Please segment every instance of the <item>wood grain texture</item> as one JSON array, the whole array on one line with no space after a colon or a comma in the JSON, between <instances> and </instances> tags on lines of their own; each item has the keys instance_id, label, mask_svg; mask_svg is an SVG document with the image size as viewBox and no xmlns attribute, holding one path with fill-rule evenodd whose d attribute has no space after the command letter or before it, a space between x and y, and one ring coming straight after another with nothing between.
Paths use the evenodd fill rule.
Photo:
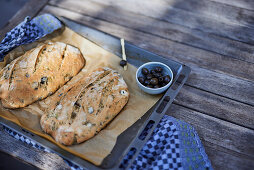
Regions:
<instances>
[{"instance_id":1,"label":"wood grain texture","mask_svg":"<svg viewBox=\"0 0 254 170\"><path fill-rule=\"evenodd\" d=\"M253 168L253 160L249 159L248 157L244 157L240 154L238 154L227 149L214 145L207 142L203 142L207 154L212 163L214 169L217 170L234 169L243 170L247 170L251 168Z\"/></svg>"},{"instance_id":2,"label":"wood grain texture","mask_svg":"<svg viewBox=\"0 0 254 170\"><path fill-rule=\"evenodd\" d=\"M254 141L254 131L213 117L194 111L178 105L173 104L168 111L168 115L172 116L176 118L184 121L192 125L198 133L201 140L209 156L213 156L211 160L213 167L218 167L218 169L243 169L247 168L251 169L254 168L254 161L253 163L254 155L254 146L250 145L250 141ZM222 155L227 156L226 158L221 158ZM215 149L217 153L212 153ZM247 163L243 166L242 163ZM240 162L243 162L240 164L236 164ZM235 159L237 162L233 162Z\"/></svg>"},{"instance_id":3,"label":"wood grain texture","mask_svg":"<svg viewBox=\"0 0 254 170\"><path fill-rule=\"evenodd\" d=\"M64 161L61 157L55 154L51 153L44 152L40 150L34 148L12 137L6 132L3 129L2 125L0 125L0 150L5 152L13 156L26 161L27 162L41 169L48 169L46 170L55 169L70 169L70 168Z\"/></svg>"},{"instance_id":4,"label":"wood grain texture","mask_svg":"<svg viewBox=\"0 0 254 170\"><path fill-rule=\"evenodd\" d=\"M214 70L225 72L232 75L238 76L245 79L254 80L254 64L237 60L233 58L221 55L185 45L168 40L163 37L154 36L150 34L144 33L142 29L139 35L143 34L141 40L149 43L150 39L153 39L153 45L157 44L157 51L166 51L169 53L176 55L184 60L188 59L187 63L190 62L194 63L199 66ZM110 24L116 20L118 22L113 24L119 26L119 22L123 24L122 29L127 30L129 34L134 34L131 36L136 36L136 40L138 35L137 36L136 30L133 30L133 25L138 25L139 21L138 19L136 23L131 24L127 21L123 21L120 14L115 13L106 18L111 18L109 22ZM56 13L54 10L58 10L62 14L58 13L59 14L68 17L68 16L72 18L77 17L79 15L83 17L82 14L73 13L72 11L64 11L63 9L54 7L50 7L52 12ZM97 19L105 19L99 16L105 16L104 13L101 15L97 15L92 21L90 18L90 25L95 28L98 28L98 23L106 23ZM89 10L82 8L83 13L87 14ZM143 26L147 29L152 30L151 28ZM116 18L112 15L119 16L119 18ZM193 42L190 38L189 43ZM97 14L92 13L91 16L95 15ZM108 26L108 30L112 26ZM85 16L86 17L88 21L89 18ZM128 30L128 26L130 29L132 30ZM66 13L70 14L67 16ZM133 17L132 21L135 19ZM96 23L94 22L96 19ZM159 31L154 30L157 32Z\"/></svg>"},{"instance_id":5,"label":"wood grain texture","mask_svg":"<svg viewBox=\"0 0 254 170\"><path fill-rule=\"evenodd\" d=\"M207 0L198 0L200 1L194 0L166 0L167 5L176 8L188 11L194 14L201 15L203 15L211 19L213 19L217 20L221 22L238 24L243 26L250 27L254 28L254 11L248 10L241 8L225 4Z\"/></svg>"},{"instance_id":6,"label":"wood grain texture","mask_svg":"<svg viewBox=\"0 0 254 170\"><path fill-rule=\"evenodd\" d=\"M248 66L246 67L246 62L240 63L241 61L230 58L225 59L225 61L219 57L217 59L215 54L210 54L204 51L200 54L200 50L188 46L177 43L155 36L131 29L107 22L94 18L86 16L67 10L56 7L46 6L41 13L48 12L52 13L59 16L64 16L71 19L76 20L83 24L88 25L93 28L98 29L113 35L124 38L134 44L140 47L164 56L167 56L172 59L180 62L184 63L192 68L192 73L189 78L187 84L210 92L231 98L235 100L240 101L254 106L254 94L253 90L254 86L253 82L235 77L227 74L232 74L234 71L240 78L240 73L236 71L240 72L245 66L246 72L242 72L243 77L250 78L251 75L245 73L254 70L254 65L247 63ZM223 73L222 69L226 71L227 75ZM240 67L238 71L235 67ZM193 53L196 49L198 52ZM203 68L210 68L208 70Z\"/></svg>"},{"instance_id":7,"label":"wood grain texture","mask_svg":"<svg viewBox=\"0 0 254 170\"><path fill-rule=\"evenodd\" d=\"M187 84L200 89L206 91L213 93L217 95L223 96L236 101L241 102L254 106L254 83L249 81L247 81L216 72L198 67L194 66L191 66L192 71L190 76L188 80L187 79Z\"/></svg>"},{"instance_id":8,"label":"wood grain texture","mask_svg":"<svg viewBox=\"0 0 254 170\"><path fill-rule=\"evenodd\" d=\"M198 89L185 85L181 90L173 102L177 104L209 115L240 125L244 127L250 128L254 131L254 122L253 124L254 116L254 107L228 99L228 98L223 97L207 92Z\"/></svg>"},{"instance_id":9,"label":"wood grain texture","mask_svg":"<svg viewBox=\"0 0 254 170\"><path fill-rule=\"evenodd\" d=\"M48 1L49 0L30 0L22 7L23 8L18 11L17 12L8 22L0 31L0 40L2 40L3 39L5 34L21 22L23 21L26 16L30 16L31 18L33 17L45 6Z\"/></svg>"},{"instance_id":10,"label":"wood grain texture","mask_svg":"<svg viewBox=\"0 0 254 170\"><path fill-rule=\"evenodd\" d=\"M208 1L212 1L214 2L226 4L228 5L237 7L246 9L253 10L254 12L254 1L252 0L210 0Z\"/></svg>"},{"instance_id":11,"label":"wood grain texture","mask_svg":"<svg viewBox=\"0 0 254 170\"><path fill-rule=\"evenodd\" d=\"M129 28L130 28L158 36L174 41L179 42L191 46L203 49L214 52L220 54L228 56L241 60L254 63L254 46L249 45L241 42L232 40L222 37L197 30L195 30L178 25L163 21L154 19L149 17L129 12L124 9L119 10L119 9L113 6L109 6L95 2L88 2L84 3L80 0L79 1L61 1L61 3L51 3L56 6L64 8L87 15L92 16L116 24Z\"/></svg>"},{"instance_id":12,"label":"wood grain texture","mask_svg":"<svg viewBox=\"0 0 254 170\"><path fill-rule=\"evenodd\" d=\"M196 29L205 32L240 41L245 42L250 44L254 44L254 35L253 33L254 29L234 23L227 21L219 21L215 19L205 15L198 15L189 11L184 10L172 7L167 5L166 1L158 0L160 1L151 1L147 0L143 1L137 1L133 0L125 1L120 1L106 0L102 1L96 0L92 0L94 1L102 3L106 5L111 5L119 9L119 10L124 9L130 12L135 13L139 15L143 15L154 18L154 19L161 20L180 25L193 29ZM66 1L51 0L49 4L60 4ZM200 10L198 9L192 9L195 10Z\"/></svg>"},{"instance_id":13,"label":"wood grain texture","mask_svg":"<svg viewBox=\"0 0 254 170\"><path fill-rule=\"evenodd\" d=\"M0 151L0 159L1 161L0 168L4 170L5 169L17 169L34 170L38 170L38 168L22 160L17 158L18 157L14 157L4 152Z\"/></svg>"},{"instance_id":14,"label":"wood grain texture","mask_svg":"<svg viewBox=\"0 0 254 170\"><path fill-rule=\"evenodd\" d=\"M164 6L164 9L170 10L175 9L179 9L188 12L192 13L194 15L198 16L202 16L206 18L209 18L209 22L211 20L216 20L216 21L231 25L239 25L249 27L254 27L254 11L249 10L229 5L221 3L211 1L207 0L198 0L200 1L194 0L158 0L154 3L158 4L156 5L161 7ZM89 0L91 1L114 6L115 3L111 0L102 1L98 0ZM146 4L151 3L149 0L142 1ZM126 3L124 2L119 2L119 4L122 3ZM124 7L121 8L124 9Z\"/></svg>"}]
</instances>

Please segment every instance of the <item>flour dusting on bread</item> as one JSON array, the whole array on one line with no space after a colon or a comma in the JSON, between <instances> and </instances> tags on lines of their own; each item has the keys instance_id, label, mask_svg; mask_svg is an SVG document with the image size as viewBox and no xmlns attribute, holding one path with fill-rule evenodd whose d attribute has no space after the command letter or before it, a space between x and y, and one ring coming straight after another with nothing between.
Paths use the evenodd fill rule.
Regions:
<instances>
[{"instance_id":1,"label":"flour dusting on bread","mask_svg":"<svg viewBox=\"0 0 254 170\"><path fill-rule=\"evenodd\" d=\"M42 116L40 121L42 129L47 133L53 136L56 141L65 145L71 145L76 143L80 143L89 139L95 135L119 113L126 104L129 98L129 92L127 86L122 77L122 76L112 69L106 67L97 69L87 76L79 77L79 81L75 81L75 83L70 82L60 89L54 94L43 101L44 104L48 102L46 113Z\"/></svg>"},{"instance_id":2,"label":"flour dusting on bread","mask_svg":"<svg viewBox=\"0 0 254 170\"><path fill-rule=\"evenodd\" d=\"M9 64L2 69L0 73L0 96L3 106L7 108L17 108L24 107L38 100L41 100L52 94L61 87L80 71L85 65L85 60L78 48L59 42L49 42L51 43L43 44L28 51L23 55L14 60Z\"/></svg>"}]
</instances>

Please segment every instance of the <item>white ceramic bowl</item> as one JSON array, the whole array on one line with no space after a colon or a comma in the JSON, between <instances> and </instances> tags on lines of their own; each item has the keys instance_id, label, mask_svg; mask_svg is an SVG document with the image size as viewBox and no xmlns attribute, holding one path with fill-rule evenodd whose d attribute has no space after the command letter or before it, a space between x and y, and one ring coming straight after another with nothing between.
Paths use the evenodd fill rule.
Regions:
<instances>
[{"instance_id":1,"label":"white ceramic bowl","mask_svg":"<svg viewBox=\"0 0 254 170\"><path fill-rule=\"evenodd\" d=\"M145 92L151 94L158 94L162 93L167 90L172 83L173 79L173 73L171 69L166 65L160 62L149 62L140 66L136 72L136 81L140 89L141 89ZM169 83L162 87L158 88L150 88L145 86L139 82L138 77L143 77L144 75L142 73L142 68L146 68L150 71L152 69L156 69L154 68L159 66L163 69L162 74L165 75L169 75L171 79Z\"/></svg>"}]
</instances>

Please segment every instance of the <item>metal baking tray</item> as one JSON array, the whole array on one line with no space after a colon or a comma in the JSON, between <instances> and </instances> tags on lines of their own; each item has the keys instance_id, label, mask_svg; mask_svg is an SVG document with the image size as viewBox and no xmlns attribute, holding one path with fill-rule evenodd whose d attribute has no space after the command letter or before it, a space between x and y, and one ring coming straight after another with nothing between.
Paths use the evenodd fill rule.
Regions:
<instances>
[{"instance_id":1,"label":"metal baking tray","mask_svg":"<svg viewBox=\"0 0 254 170\"><path fill-rule=\"evenodd\" d=\"M22 135L38 143L49 150L58 154L64 158L86 169L119 169L124 156L131 150L136 152L135 153L125 169L129 168L151 135L154 129L165 114L168 109L181 88L186 81L190 73L190 69L188 66L150 52L133 45L131 43L125 42L125 48L128 62L137 67L138 67L144 63L151 61L157 61L162 62L167 65L172 69L174 78L173 83L157 103L140 119L120 135L117 139L117 141L110 155L105 158L100 166L97 166L70 153L60 148L49 141L26 130L11 122L0 117L0 123ZM121 57L121 48L120 39L111 35L105 33L62 17L59 17L63 24L79 34L107 50ZM142 133L149 123L150 124L150 128L147 134Z\"/></svg>"}]
</instances>

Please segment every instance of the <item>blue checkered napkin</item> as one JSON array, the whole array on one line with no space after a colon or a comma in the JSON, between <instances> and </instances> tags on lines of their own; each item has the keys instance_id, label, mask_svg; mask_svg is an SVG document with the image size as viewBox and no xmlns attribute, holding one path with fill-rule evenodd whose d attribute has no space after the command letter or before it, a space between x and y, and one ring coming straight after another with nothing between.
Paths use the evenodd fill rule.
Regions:
<instances>
[{"instance_id":1,"label":"blue checkered napkin","mask_svg":"<svg viewBox=\"0 0 254 170\"><path fill-rule=\"evenodd\" d=\"M130 169L176 169L180 170L185 169L195 169L199 170L208 169L212 169L211 163L208 158L196 132L193 127L186 123L169 116L165 115L155 129L152 135L139 154L133 163ZM131 149L129 153L124 158L120 167L121 169L125 169L127 166L129 161L135 153L135 149ZM145 130L145 131L149 130L149 126ZM147 132L144 133L147 134Z\"/></svg>"},{"instance_id":2,"label":"blue checkered napkin","mask_svg":"<svg viewBox=\"0 0 254 170\"><path fill-rule=\"evenodd\" d=\"M6 34L0 45L0 61L3 61L5 55L14 48L23 44L27 44L32 42L48 34L61 27L62 26L60 21L53 16L49 14L45 14L35 18L32 20L30 20L30 17L26 17L25 20Z\"/></svg>"}]
</instances>

